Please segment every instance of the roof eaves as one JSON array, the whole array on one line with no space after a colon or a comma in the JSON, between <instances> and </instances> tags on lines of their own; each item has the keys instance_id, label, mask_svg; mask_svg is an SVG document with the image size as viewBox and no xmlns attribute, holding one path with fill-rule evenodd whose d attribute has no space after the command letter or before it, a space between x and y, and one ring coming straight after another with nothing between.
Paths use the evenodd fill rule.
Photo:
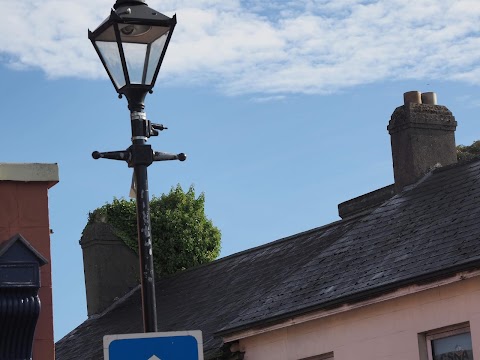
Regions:
<instances>
[{"instance_id":1,"label":"roof eaves","mask_svg":"<svg viewBox=\"0 0 480 360\"><path fill-rule=\"evenodd\" d=\"M442 279L460 272L468 270L480 269L480 256L465 262L457 264L454 266L423 274L413 277L403 279L388 283L359 292L348 294L333 300L307 307L297 310L288 312L256 321L248 322L237 326L229 327L227 326L214 333L215 336L225 336L251 328L256 327L262 327L276 323L284 320L311 312L322 310L326 310L340 306L345 304L358 302L379 296L389 292L394 291L406 286L417 284L423 284Z\"/></svg>"}]
</instances>

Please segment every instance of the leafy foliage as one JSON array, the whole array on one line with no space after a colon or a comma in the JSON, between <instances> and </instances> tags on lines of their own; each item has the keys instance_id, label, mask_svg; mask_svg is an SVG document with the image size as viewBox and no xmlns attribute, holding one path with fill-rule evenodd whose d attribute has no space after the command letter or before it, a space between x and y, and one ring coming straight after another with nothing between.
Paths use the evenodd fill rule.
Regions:
<instances>
[{"instance_id":1,"label":"leafy foliage","mask_svg":"<svg viewBox=\"0 0 480 360\"><path fill-rule=\"evenodd\" d=\"M478 140L471 143L473 144L468 146L462 145L458 145L457 148L457 157L458 161L465 161L480 157L480 140Z\"/></svg>"},{"instance_id":2,"label":"leafy foliage","mask_svg":"<svg viewBox=\"0 0 480 360\"><path fill-rule=\"evenodd\" d=\"M209 262L217 258L220 252L221 231L205 216L204 207L205 198L203 193L196 198L194 187L190 187L188 191L184 192L181 186L177 185L168 194L164 194L160 197L153 197L150 202L151 221L155 272L160 275L171 274L190 267ZM104 205L89 214L88 224L100 221L112 224L116 235L138 254L136 208L136 200L115 199L111 202Z\"/></svg>"}]
</instances>

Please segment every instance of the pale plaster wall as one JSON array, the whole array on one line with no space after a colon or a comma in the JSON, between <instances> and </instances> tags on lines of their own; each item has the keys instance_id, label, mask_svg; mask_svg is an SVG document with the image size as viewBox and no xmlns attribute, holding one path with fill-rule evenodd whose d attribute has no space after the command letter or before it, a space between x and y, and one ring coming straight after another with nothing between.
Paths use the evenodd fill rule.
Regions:
<instances>
[{"instance_id":1,"label":"pale plaster wall","mask_svg":"<svg viewBox=\"0 0 480 360\"><path fill-rule=\"evenodd\" d=\"M418 337L426 332L448 326L470 322L474 356L480 360L480 277L477 276L469 279L389 300L303 323L286 327L246 338L240 340L240 349L245 352L245 360L296 360L333 351L335 360L424 360L420 356L419 344L425 344L422 338L420 342Z\"/></svg>"}]
</instances>

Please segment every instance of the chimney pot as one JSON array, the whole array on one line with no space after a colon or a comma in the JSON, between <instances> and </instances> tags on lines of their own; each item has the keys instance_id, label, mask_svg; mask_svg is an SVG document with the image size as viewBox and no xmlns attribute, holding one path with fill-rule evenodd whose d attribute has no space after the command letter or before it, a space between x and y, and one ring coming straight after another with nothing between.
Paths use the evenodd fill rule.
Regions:
<instances>
[{"instance_id":1,"label":"chimney pot","mask_svg":"<svg viewBox=\"0 0 480 360\"><path fill-rule=\"evenodd\" d=\"M404 104L407 105L411 103L421 104L422 102L422 97L420 92L418 91L410 91L404 93Z\"/></svg>"},{"instance_id":2,"label":"chimney pot","mask_svg":"<svg viewBox=\"0 0 480 360\"><path fill-rule=\"evenodd\" d=\"M436 105L437 105L437 97L435 92L427 92L421 94L421 100L423 104Z\"/></svg>"},{"instance_id":3,"label":"chimney pot","mask_svg":"<svg viewBox=\"0 0 480 360\"><path fill-rule=\"evenodd\" d=\"M405 104L394 110L387 128L391 136L392 153L396 193L401 191L404 187L417 181L429 171L438 163L443 167L457 162L454 132L457 124L453 115L445 106L436 105L436 93L421 93L414 91L404 93L404 100Z\"/></svg>"}]
</instances>

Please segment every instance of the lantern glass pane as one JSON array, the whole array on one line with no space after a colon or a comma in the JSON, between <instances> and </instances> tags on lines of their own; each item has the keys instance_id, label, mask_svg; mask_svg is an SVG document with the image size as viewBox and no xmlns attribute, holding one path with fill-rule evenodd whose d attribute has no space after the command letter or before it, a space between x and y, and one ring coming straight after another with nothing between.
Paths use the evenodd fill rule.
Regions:
<instances>
[{"instance_id":1,"label":"lantern glass pane","mask_svg":"<svg viewBox=\"0 0 480 360\"><path fill-rule=\"evenodd\" d=\"M161 55L165 46L166 41L168 34L168 32L153 42L150 46L147 71L146 72L146 77L145 82L147 85L151 85L154 79L153 80L154 75L159 63Z\"/></svg>"},{"instance_id":2,"label":"lantern glass pane","mask_svg":"<svg viewBox=\"0 0 480 360\"><path fill-rule=\"evenodd\" d=\"M131 84L143 84L143 80L144 68L146 64L145 58L146 60L147 45L139 43L123 43L123 49L127 66L128 73Z\"/></svg>"},{"instance_id":3,"label":"lantern glass pane","mask_svg":"<svg viewBox=\"0 0 480 360\"><path fill-rule=\"evenodd\" d=\"M95 43L100 53L104 63L107 69L114 81L117 88L118 89L124 86L126 83L125 77L123 71L120 55L117 43L115 42L96 41Z\"/></svg>"}]
</instances>

